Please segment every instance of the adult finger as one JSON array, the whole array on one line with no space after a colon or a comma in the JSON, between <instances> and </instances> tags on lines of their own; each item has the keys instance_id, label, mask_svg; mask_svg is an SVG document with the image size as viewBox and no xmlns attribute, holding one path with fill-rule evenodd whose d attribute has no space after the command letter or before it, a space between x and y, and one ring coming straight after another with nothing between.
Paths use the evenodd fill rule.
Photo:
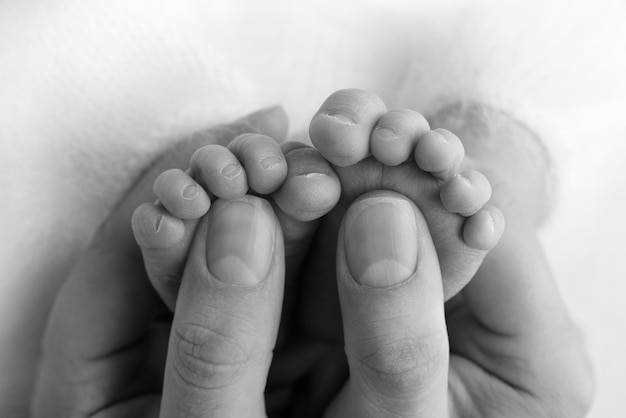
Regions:
<instances>
[{"instance_id":1,"label":"adult finger","mask_svg":"<svg viewBox=\"0 0 626 418\"><path fill-rule=\"evenodd\" d=\"M418 209L408 198L394 192L378 191L361 196L347 211L339 234L337 264L338 285L344 325L345 345L350 371L350 379L337 400L330 408L329 417L357 416L362 417L410 416L434 418L447 416L448 341L443 308L444 304L440 270L436 253L425 221Z\"/></svg>"},{"instance_id":2,"label":"adult finger","mask_svg":"<svg viewBox=\"0 0 626 418\"><path fill-rule=\"evenodd\" d=\"M270 204L261 198L246 196L233 200L218 200L201 223L193 243L179 292L171 335L166 368L161 417L265 417L265 408L263 395L277 335L282 303L284 276L284 253L281 229Z\"/></svg>"}]
</instances>

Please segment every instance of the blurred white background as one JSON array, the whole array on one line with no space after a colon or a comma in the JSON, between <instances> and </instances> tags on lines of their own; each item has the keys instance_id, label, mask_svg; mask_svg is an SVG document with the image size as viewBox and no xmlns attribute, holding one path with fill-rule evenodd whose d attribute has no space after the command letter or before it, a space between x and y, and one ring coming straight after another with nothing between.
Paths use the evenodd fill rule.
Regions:
<instances>
[{"instance_id":1,"label":"blurred white background","mask_svg":"<svg viewBox=\"0 0 626 418\"><path fill-rule=\"evenodd\" d=\"M5 319L0 325L0 417L22 416L38 350L38 340L51 300L67 269L132 179L172 138L243 114L260 106L282 102L291 117L293 135L301 136L311 115L328 94L339 88L358 87L377 91L392 107L407 106L428 113L450 100L477 99L505 109L538 131L553 154L557 181L554 213L541 234L567 303L587 337L598 380L598 395L590 418L621 417L623 374L626 370L625 306L621 296L626 293L626 220L622 213L626 197L626 82L626 4L622 1L404 1L396 0L356 2L230 1L226 2L122 0L87 2L75 0L8 0L0 3L0 187L5 201L0 207L0 316Z\"/></svg>"}]
</instances>

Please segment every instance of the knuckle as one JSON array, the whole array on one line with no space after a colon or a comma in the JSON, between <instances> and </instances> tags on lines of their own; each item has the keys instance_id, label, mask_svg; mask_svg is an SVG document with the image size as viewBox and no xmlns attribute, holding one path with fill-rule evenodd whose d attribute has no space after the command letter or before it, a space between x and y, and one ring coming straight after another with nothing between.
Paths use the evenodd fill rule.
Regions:
<instances>
[{"instance_id":1,"label":"knuckle","mask_svg":"<svg viewBox=\"0 0 626 418\"><path fill-rule=\"evenodd\" d=\"M172 365L175 372L187 385L207 390L217 389L234 385L246 371L253 360L250 351L245 349L239 339L225 332L208 328L198 324L186 323L178 326L174 329L175 334L174 343L171 349Z\"/></svg>"},{"instance_id":2,"label":"knuckle","mask_svg":"<svg viewBox=\"0 0 626 418\"><path fill-rule=\"evenodd\" d=\"M363 348L368 346L375 348L363 352L358 358L359 363L366 380L374 391L396 397L398 393L404 392L413 394L426 391L447 372L448 358L448 347L447 334L437 334L426 337L412 337L393 341L375 342L371 344L363 344Z\"/></svg>"}]
</instances>

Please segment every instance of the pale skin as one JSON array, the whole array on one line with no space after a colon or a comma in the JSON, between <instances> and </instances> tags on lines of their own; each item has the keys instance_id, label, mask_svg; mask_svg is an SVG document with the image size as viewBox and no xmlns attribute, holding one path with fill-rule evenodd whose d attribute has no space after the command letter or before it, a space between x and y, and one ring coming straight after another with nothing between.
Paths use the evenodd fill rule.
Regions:
<instances>
[{"instance_id":1,"label":"pale skin","mask_svg":"<svg viewBox=\"0 0 626 418\"><path fill-rule=\"evenodd\" d=\"M406 126L415 129L417 116L407 110L408 120L381 107L375 95L347 91L326 101L312 122L311 136L319 151L332 165L312 153L266 144L260 152L271 151L289 164L289 156L296 153L322 176L307 176L296 190L307 190L307 181L322 180L328 193L323 205L312 208L288 187L300 180L297 174L273 165L283 183L268 175L257 185L277 203L276 212L260 197L236 196L234 200L217 200L192 234L200 210L189 210L179 198L190 183L182 171L170 172L153 184L164 207L159 231L174 231L164 236L138 234L152 283L170 307L176 306L169 352L166 343L168 323L151 321L160 301L152 292L126 229L132 209L149 194L150 185L158 174L174 166L184 170L197 143L172 160L159 162L121 204L63 289L48 327L43 371L34 404L41 417L53 407L60 411L109 412L116 416L156 416L162 399L161 416L265 416L263 391L278 332L283 280L297 280L289 263L300 264L303 251L314 257L326 257L337 242L336 276L350 378L326 409L326 416L500 416L504 410L508 416L581 416L588 406L591 393L589 371L582 344L558 296L532 226L499 187L492 200L507 214L507 229L497 223L499 211L485 204L480 182L469 195L453 185L464 159L454 151L442 154L444 165L424 166L425 162L436 160L436 148L412 143L401 145L402 135L389 155L377 146L376 126L385 122L401 133ZM313 340L294 363L303 369L324 367L313 351L329 350L327 341L342 337L317 326L306 307L317 305L315 288L299 309L302 326ZM419 178L438 197L432 206L404 190L378 191L386 180L401 190L408 171L421 174ZM252 238L266 251L233 253L249 266L244 275L239 263L229 263L224 247L234 251ZM260 133L280 140L280 116L273 111ZM325 118L338 104L354 122L347 136L345 123L334 125L338 117ZM382 275L379 262L381 248L390 248L388 257L402 262ZM231 145L230 151L249 178L255 168ZM445 273L455 258L454 250L467 256L466 268ZM177 286L164 286L155 273L165 271L163 278L182 278L180 293L176 296ZM333 187L340 185L344 195L328 217L318 222L339 197ZM356 101L369 103L374 110L354 113ZM135 233L150 230L142 227L141 212L135 214ZM320 238L309 244L310 227L321 228ZM145 219L163 207L143 206ZM460 294L444 313L444 301L462 289ZM134 363L140 372L131 376L121 373ZM195 202L207 206L208 198L198 191ZM448 214L446 221L436 225L436 212ZM334 265L322 277L335 280ZM188 263L182 271L185 251L191 244ZM362 240L375 233L382 242ZM484 220L493 220L493 228L482 228ZM501 243L486 256L504 230ZM164 387L157 382L162 372L166 375ZM206 159L190 158L192 167ZM78 404L81 399L92 399L93 404ZM210 178L202 186L212 192ZM316 284L302 279L310 290ZM276 351L277 370L282 351ZM322 283L317 295L328 291ZM286 278L281 261L286 256ZM394 168L397 160L409 162ZM367 180L358 188L357 178ZM371 151L374 157L361 162ZM101 327L92 327L96 317Z\"/></svg>"}]
</instances>

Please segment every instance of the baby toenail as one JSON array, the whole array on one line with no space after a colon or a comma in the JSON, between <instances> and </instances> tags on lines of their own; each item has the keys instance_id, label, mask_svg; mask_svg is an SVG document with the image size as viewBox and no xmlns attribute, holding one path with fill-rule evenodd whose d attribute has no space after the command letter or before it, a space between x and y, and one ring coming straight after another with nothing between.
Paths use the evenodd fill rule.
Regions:
<instances>
[{"instance_id":1,"label":"baby toenail","mask_svg":"<svg viewBox=\"0 0 626 418\"><path fill-rule=\"evenodd\" d=\"M492 212L493 211L487 211L488 215L488 217L486 220L486 225L488 226L490 234L493 236L495 233L495 223L494 216Z\"/></svg>"},{"instance_id":2,"label":"baby toenail","mask_svg":"<svg viewBox=\"0 0 626 418\"><path fill-rule=\"evenodd\" d=\"M376 196L360 201L350 208L346 217L344 239L346 251L346 259L348 267L353 277L359 284L376 288L384 288L402 283L410 279L416 271L418 250L416 218L411 204L403 198L393 198Z\"/></svg>"},{"instance_id":3,"label":"baby toenail","mask_svg":"<svg viewBox=\"0 0 626 418\"><path fill-rule=\"evenodd\" d=\"M280 163L281 162L281 158L276 156L272 156L261 160L260 164L263 169L270 169L274 167Z\"/></svg>"},{"instance_id":4,"label":"baby toenail","mask_svg":"<svg viewBox=\"0 0 626 418\"><path fill-rule=\"evenodd\" d=\"M471 188L475 187L474 186L474 185L470 180L470 179L461 174L458 174L457 177L460 181Z\"/></svg>"},{"instance_id":5,"label":"baby toenail","mask_svg":"<svg viewBox=\"0 0 626 418\"><path fill-rule=\"evenodd\" d=\"M349 116L342 113L336 112L329 112L325 115L343 124L347 124L351 125L357 123L355 119Z\"/></svg>"},{"instance_id":6,"label":"baby toenail","mask_svg":"<svg viewBox=\"0 0 626 418\"><path fill-rule=\"evenodd\" d=\"M188 186L183 190L182 195L183 199L187 200L191 200L195 198L199 195L199 189L197 185L193 184Z\"/></svg>"},{"instance_id":7,"label":"baby toenail","mask_svg":"<svg viewBox=\"0 0 626 418\"><path fill-rule=\"evenodd\" d=\"M448 144L448 140L444 134L435 130L431 131L430 132L430 133L434 139L443 143Z\"/></svg>"},{"instance_id":8,"label":"baby toenail","mask_svg":"<svg viewBox=\"0 0 626 418\"><path fill-rule=\"evenodd\" d=\"M160 228L162 223L163 217L162 215L158 215L156 218L154 228L156 232L159 232Z\"/></svg>"},{"instance_id":9,"label":"baby toenail","mask_svg":"<svg viewBox=\"0 0 626 418\"><path fill-rule=\"evenodd\" d=\"M210 216L207 238L207 262L209 270L216 279L223 282L239 286L254 286L263 281L269 273L273 258L274 246L274 224L266 215L270 209L261 207L269 203L255 197L256 201L241 199L225 201L218 201Z\"/></svg>"},{"instance_id":10,"label":"baby toenail","mask_svg":"<svg viewBox=\"0 0 626 418\"><path fill-rule=\"evenodd\" d=\"M325 176L327 175L327 173L313 172L305 172L298 174L299 177L313 178Z\"/></svg>"},{"instance_id":11,"label":"baby toenail","mask_svg":"<svg viewBox=\"0 0 626 418\"><path fill-rule=\"evenodd\" d=\"M377 127L375 130L375 135L382 140L388 140L388 141L396 139L398 135L396 131L390 128L382 127Z\"/></svg>"},{"instance_id":12,"label":"baby toenail","mask_svg":"<svg viewBox=\"0 0 626 418\"><path fill-rule=\"evenodd\" d=\"M221 172L223 176L229 180L233 179L242 173L242 168L240 165L236 164L230 164L223 168Z\"/></svg>"}]
</instances>

